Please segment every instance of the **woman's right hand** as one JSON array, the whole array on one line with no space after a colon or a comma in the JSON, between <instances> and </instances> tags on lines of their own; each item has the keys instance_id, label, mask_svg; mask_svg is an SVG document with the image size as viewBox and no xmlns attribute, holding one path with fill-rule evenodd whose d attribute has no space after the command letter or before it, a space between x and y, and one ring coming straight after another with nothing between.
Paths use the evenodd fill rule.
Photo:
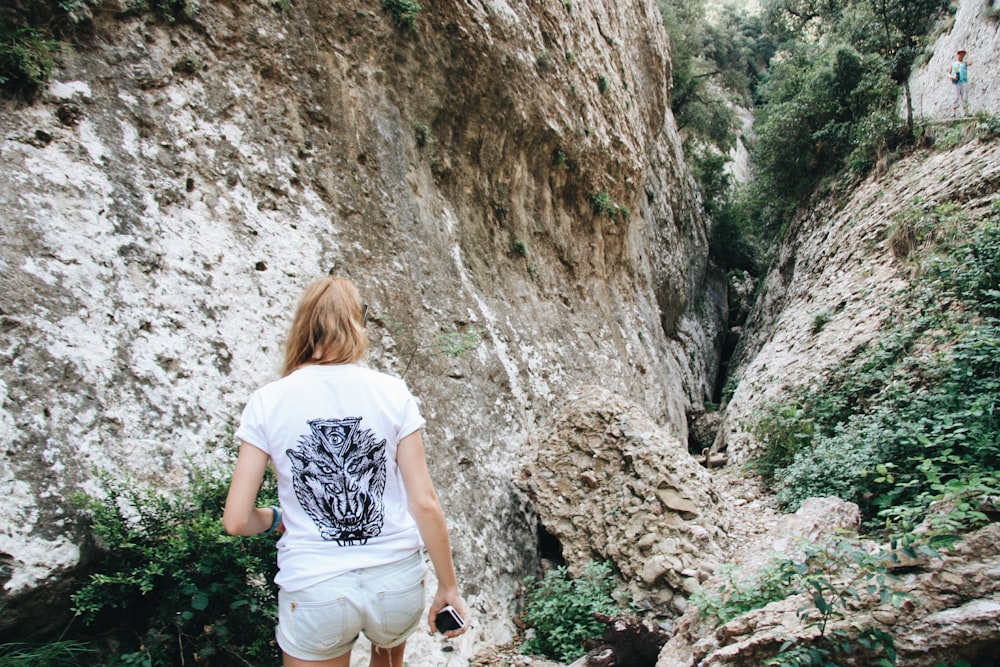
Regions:
<instances>
[{"instance_id":1,"label":"woman's right hand","mask_svg":"<svg viewBox=\"0 0 1000 667\"><path fill-rule=\"evenodd\" d=\"M448 631L443 633L445 637L450 638L456 637L466 632L471 625L468 610L461 596L456 592L444 591L439 588L430 607L428 619L429 624L432 634L439 631L436 625L436 617L445 606L450 605L453 607L464 622L463 628Z\"/></svg>"}]
</instances>

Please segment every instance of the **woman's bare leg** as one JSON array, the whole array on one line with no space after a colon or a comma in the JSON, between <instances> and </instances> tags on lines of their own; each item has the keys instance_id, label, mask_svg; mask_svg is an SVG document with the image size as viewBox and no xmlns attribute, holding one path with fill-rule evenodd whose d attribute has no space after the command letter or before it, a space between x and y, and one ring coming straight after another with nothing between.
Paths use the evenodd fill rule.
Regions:
<instances>
[{"instance_id":1,"label":"woman's bare leg","mask_svg":"<svg viewBox=\"0 0 1000 667\"><path fill-rule=\"evenodd\" d=\"M405 641L401 644L391 648L383 648L372 645L370 667L403 667L403 657L405 649Z\"/></svg>"},{"instance_id":2,"label":"woman's bare leg","mask_svg":"<svg viewBox=\"0 0 1000 667\"><path fill-rule=\"evenodd\" d=\"M311 661L295 658L283 652L283 667L349 667L350 663L351 651L335 659L322 661Z\"/></svg>"}]
</instances>

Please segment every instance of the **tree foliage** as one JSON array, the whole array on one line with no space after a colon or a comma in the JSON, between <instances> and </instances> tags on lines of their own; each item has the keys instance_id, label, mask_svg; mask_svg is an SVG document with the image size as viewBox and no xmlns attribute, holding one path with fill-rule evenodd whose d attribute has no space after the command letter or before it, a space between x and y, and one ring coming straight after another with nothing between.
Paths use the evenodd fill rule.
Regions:
<instances>
[{"instance_id":1,"label":"tree foliage","mask_svg":"<svg viewBox=\"0 0 1000 667\"><path fill-rule=\"evenodd\" d=\"M748 200L757 225L766 229L781 230L799 206L825 179L845 173L860 176L873 166L880 156L887 155L912 139L912 113L904 123L897 119L896 110L901 94L908 100L907 79L926 42L929 30L948 5L947 0L921 0L915 3L898 0L766 0L762 14L764 34L778 47L760 87L755 112L755 144L751 155L756 174Z\"/></svg>"}]
</instances>

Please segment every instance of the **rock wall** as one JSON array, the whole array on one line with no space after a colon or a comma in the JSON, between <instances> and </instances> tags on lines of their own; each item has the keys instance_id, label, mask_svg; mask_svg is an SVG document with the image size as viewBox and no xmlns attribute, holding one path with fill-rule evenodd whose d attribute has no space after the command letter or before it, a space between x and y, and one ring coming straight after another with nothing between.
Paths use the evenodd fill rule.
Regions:
<instances>
[{"instance_id":1,"label":"rock wall","mask_svg":"<svg viewBox=\"0 0 1000 667\"><path fill-rule=\"evenodd\" d=\"M430 463L452 528L457 567L478 622L455 656L484 636L501 642L510 634L509 607L518 583L538 562L530 508L511 480L528 435L577 386L597 382L636 403L685 442L687 408L709 397L720 346L720 284L706 273L706 224L685 168L668 104L670 64L665 32L653 0L506 3L502 0L426 2L413 30L401 29L377 0L297 0L284 10L266 0L205 2L193 20L167 26L108 0L94 14L94 40L63 55L53 83L36 103L0 102L0 331L0 487L7 499L0 548L4 635L63 623L65 584L87 558L87 530L65 498L77 489L93 490L93 467L168 488L182 482L189 467L229 462L233 427L251 390L276 376L282 336L303 285L328 271L351 276L372 308L370 365L406 377L426 416ZM630 214L601 215L592 202L602 192Z\"/></svg>"},{"instance_id":2,"label":"rock wall","mask_svg":"<svg viewBox=\"0 0 1000 667\"><path fill-rule=\"evenodd\" d=\"M944 118L951 113L953 89L948 74L951 63L955 61L957 49L966 49L969 55L970 103L972 112L1000 113L1000 84L997 79L1000 72L1000 17L992 18L999 11L992 0L963 0L958 2L955 16L941 27L941 32L932 46L930 57L924 65L915 69L910 80L914 114L919 117Z\"/></svg>"},{"instance_id":3,"label":"rock wall","mask_svg":"<svg viewBox=\"0 0 1000 667\"><path fill-rule=\"evenodd\" d=\"M846 617L833 616L825 631L828 638L836 633L853 641L863 629L874 629L892 635L899 667L931 667L962 662L987 665L994 664L996 640L1000 630L1000 582L996 576L1000 562L995 542L1000 536L1000 524L993 523L966 535L951 549L941 552L938 557L907 558L890 568L886 586L901 598L895 602L882 600L864 585L853 582L859 596L849 598ZM655 667L738 667L763 664L775 656L787 641L808 645L820 635L816 624L804 621L802 611L812 609L809 594L797 594L760 607L720 624L714 617L704 617L693 607L678 620L674 634L662 649ZM775 561L789 556L786 546L804 538L813 541L823 532L846 534L852 527L844 510L853 505L834 499L810 500L786 523L775 528L741 564L745 575L757 574L770 556ZM873 664L869 656L854 656L854 664ZM845 588L848 583L831 574L831 584ZM853 506L855 522L859 519L857 507ZM849 570L843 576L858 574Z\"/></svg>"},{"instance_id":4,"label":"rock wall","mask_svg":"<svg viewBox=\"0 0 1000 667\"><path fill-rule=\"evenodd\" d=\"M972 218L990 214L1000 187L1000 144L973 141L950 151L914 154L893 164L886 173L874 174L843 201L828 199L816 202L789 230L766 277L735 354L733 377L738 384L727 406L716 444L729 451L731 463L745 462L757 446L750 432L755 412L767 401L780 397L788 388L816 380L823 372L878 336L883 319L894 316L884 305L891 302L890 296L909 282L909 268L891 252L889 230L898 216L914 206L949 204L958 205Z\"/></svg>"}]
</instances>

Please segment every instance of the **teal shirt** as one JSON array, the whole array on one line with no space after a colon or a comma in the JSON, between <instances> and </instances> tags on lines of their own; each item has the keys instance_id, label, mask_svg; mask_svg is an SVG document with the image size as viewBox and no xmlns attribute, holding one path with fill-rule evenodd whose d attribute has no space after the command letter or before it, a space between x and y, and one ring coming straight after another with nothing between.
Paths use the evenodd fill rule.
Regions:
<instances>
[{"instance_id":1,"label":"teal shirt","mask_svg":"<svg viewBox=\"0 0 1000 667\"><path fill-rule=\"evenodd\" d=\"M965 61L955 61L951 67L951 74L954 83L958 84L961 83L968 83L968 67Z\"/></svg>"}]
</instances>

